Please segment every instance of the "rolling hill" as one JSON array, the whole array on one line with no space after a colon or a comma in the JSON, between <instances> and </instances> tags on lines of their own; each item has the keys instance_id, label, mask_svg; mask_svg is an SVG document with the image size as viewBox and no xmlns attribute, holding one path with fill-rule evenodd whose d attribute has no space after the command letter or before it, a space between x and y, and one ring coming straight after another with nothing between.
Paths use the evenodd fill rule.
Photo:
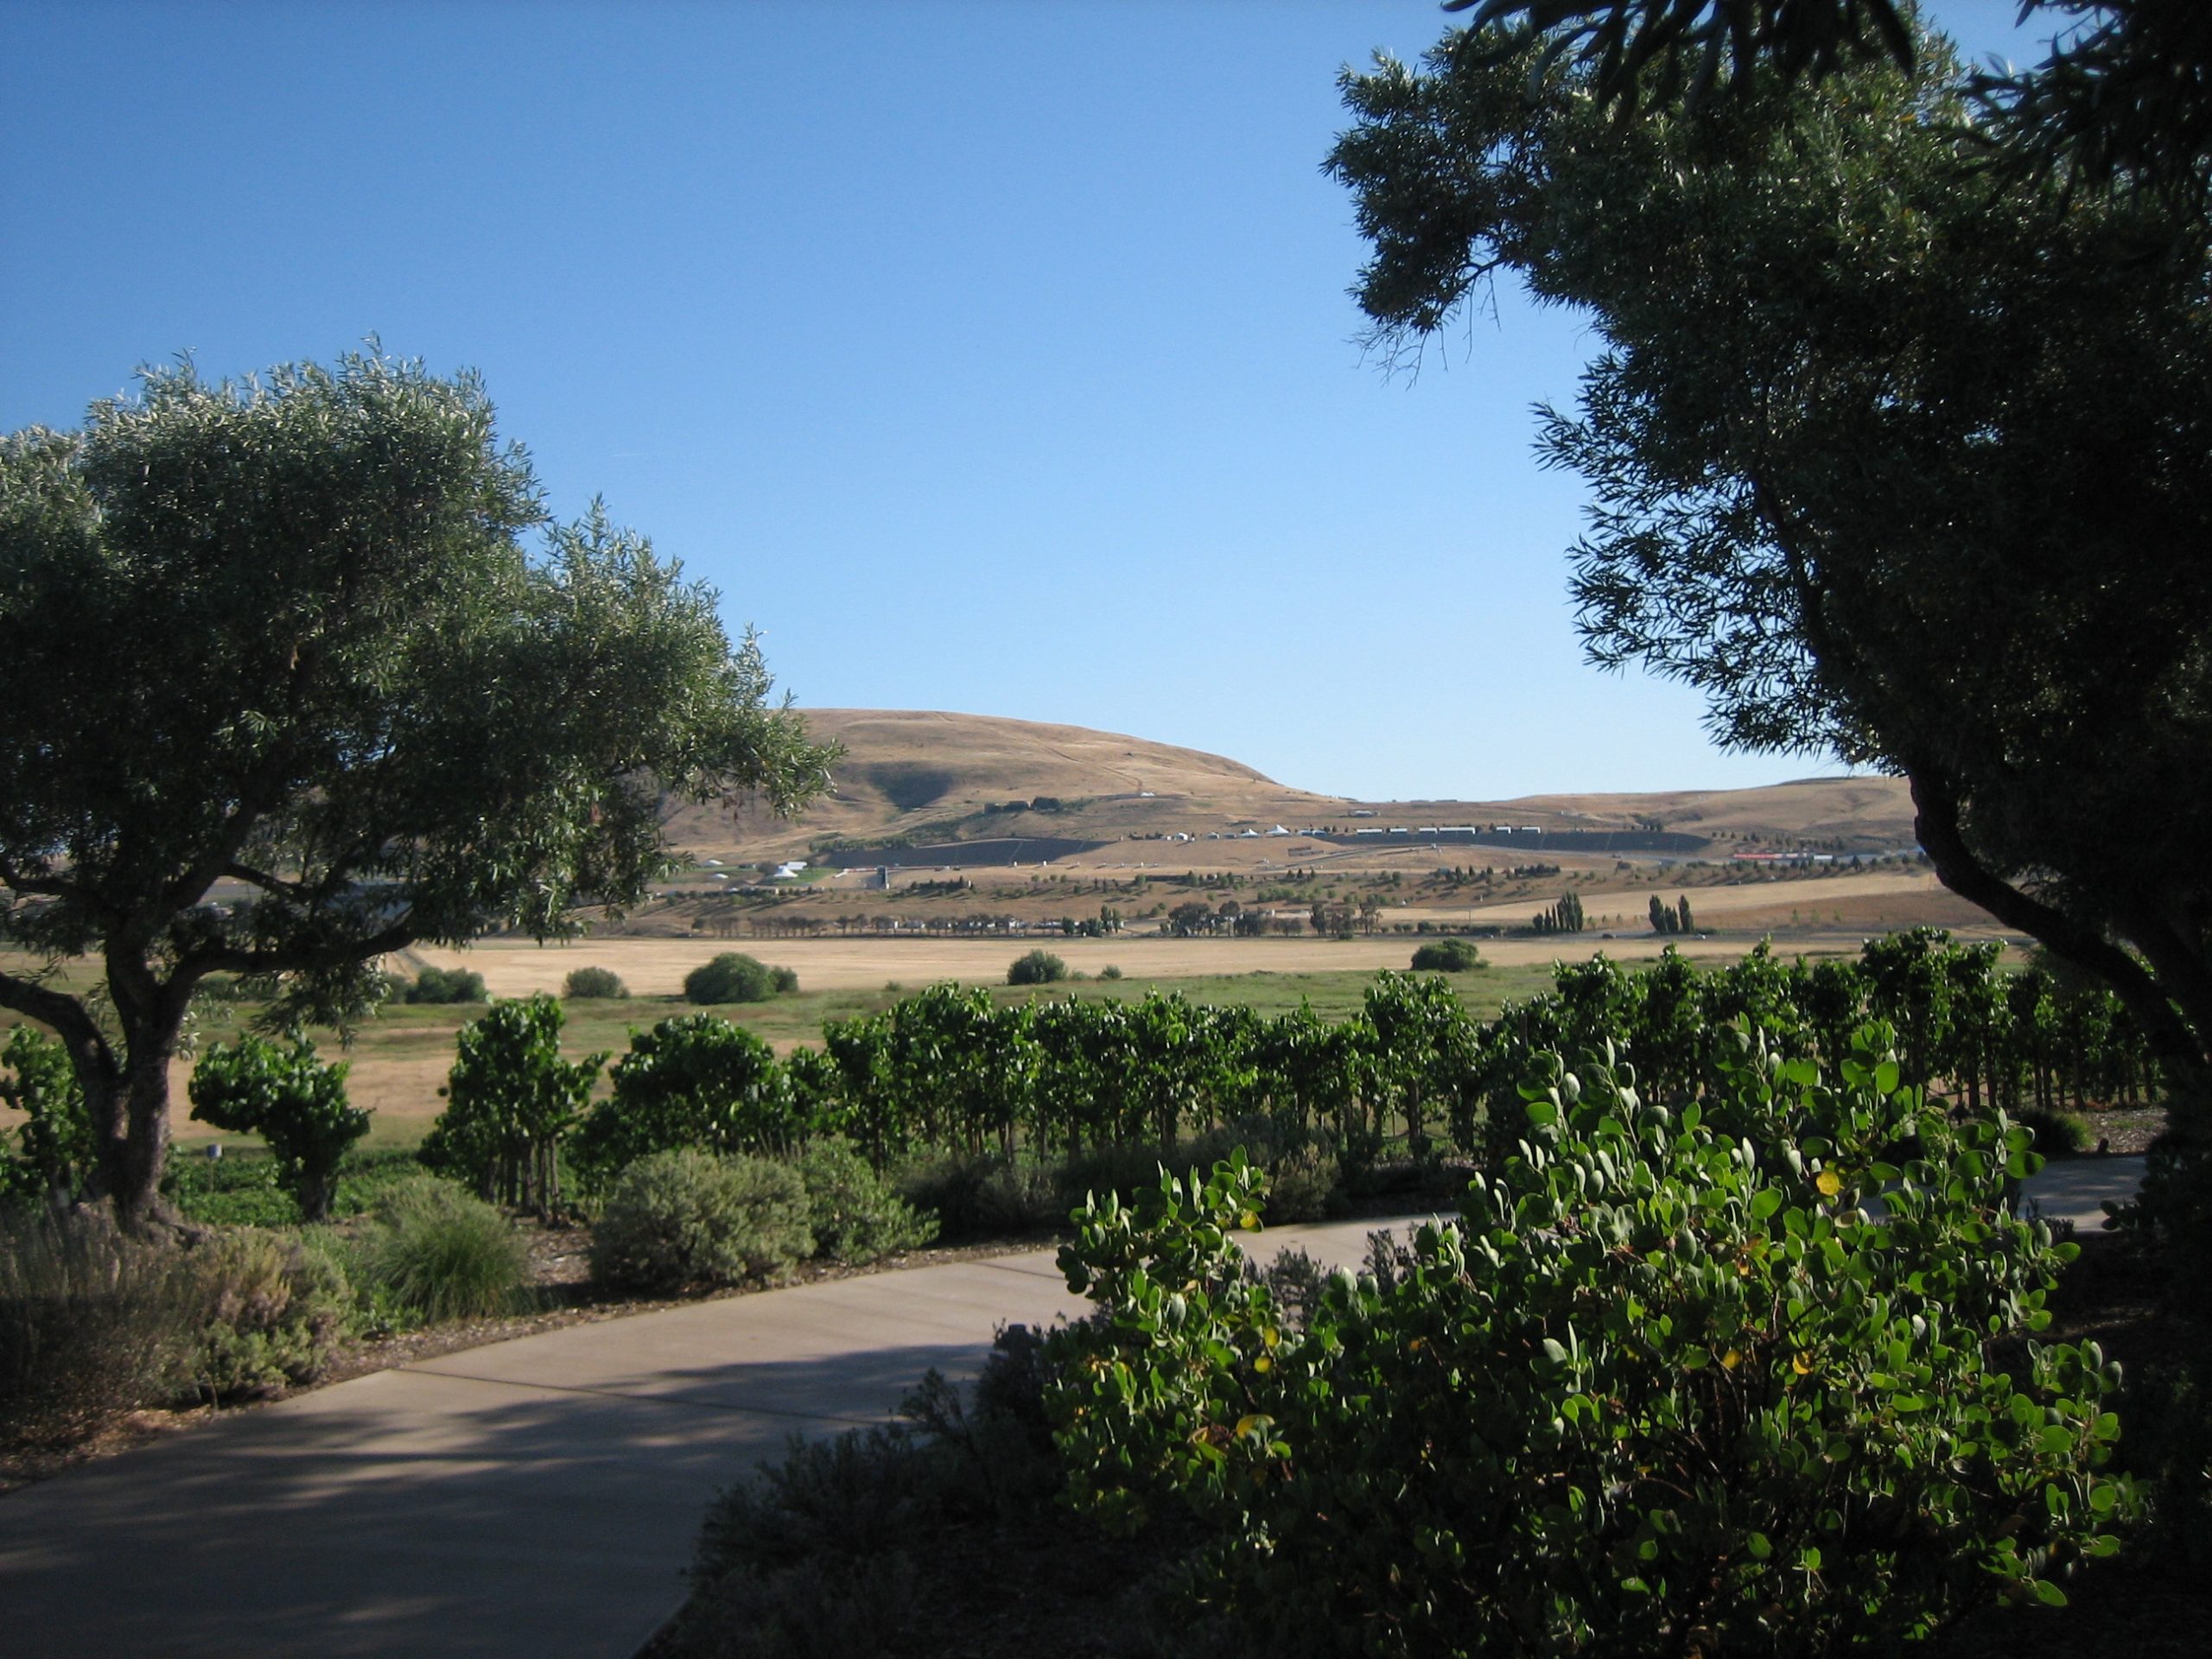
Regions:
<instances>
[{"instance_id":1,"label":"rolling hill","mask_svg":"<svg viewBox=\"0 0 2212 1659\"><path fill-rule=\"evenodd\" d=\"M1236 761L1201 751L1076 727L940 711L804 710L810 732L845 746L830 797L792 822L778 821L758 806L677 810L669 823L675 844L695 857L738 862L804 856L825 846L990 840L1011 836L1095 841L1325 824L1428 825L1510 823L1555 830L1662 829L1732 849L1810 846L1846 853L1890 852L1913 845L1911 804L1902 779L1874 777L1808 779L1752 790L1535 796L1498 803L1442 799L1370 803L1286 786Z\"/></svg>"}]
</instances>

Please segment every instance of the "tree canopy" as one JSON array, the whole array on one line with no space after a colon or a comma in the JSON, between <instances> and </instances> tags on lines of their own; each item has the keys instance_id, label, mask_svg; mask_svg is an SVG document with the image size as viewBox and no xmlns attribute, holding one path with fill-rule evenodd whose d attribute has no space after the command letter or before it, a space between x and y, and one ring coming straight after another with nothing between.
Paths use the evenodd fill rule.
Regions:
<instances>
[{"instance_id":1,"label":"tree canopy","mask_svg":"<svg viewBox=\"0 0 2212 1659\"><path fill-rule=\"evenodd\" d=\"M187 365L144 372L136 394L94 404L81 430L23 429L0 447L0 944L48 963L89 953L103 970L99 994L67 990L50 971L0 971L0 1004L51 1026L70 1050L102 1153L97 1188L139 1217L153 1210L168 1131L168 1065L195 986L212 972L282 981L286 1017L361 1007L376 957L416 941L461 942L493 925L563 936L578 905L633 903L664 868L663 803L758 791L780 810L817 793L834 750L810 743L796 715L769 703L771 678L751 637L732 647L707 591L594 507L577 524L550 524L525 453L500 441L481 384L372 353L217 384Z\"/></svg>"},{"instance_id":2,"label":"tree canopy","mask_svg":"<svg viewBox=\"0 0 2212 1659\"><path fill-rule=\"evenodd\" d=\"M2035 173L2062 169L2097 185L2145 186L2173 200L2202 207L2212 182L2212 11L2199 0L2019 0L2019 19L2046 18L2055 28L2045 58L2024 70L2005 64L1971 76L1967 85L1999 137L2003 157ZM1444 10L1471 13L1476 29L1459 39L1464 49L1510 53L1529 39L1540 40L1548 60L1571 58L1588 67L1599 101L1628 114L1644 103L1709 97L1729 69L1742 85L1762 65L1789 77L1821 77L1883 57L1910 72L1917 61L1910 0L1445 0Z\"/></svg>"},{"instance_id":3,"label":"tree canopy","mask_svg":"<svg viewBox=\"0 0 2212 1659\"><path fill-rule=\"evenodd\" d=\"M1947 885L2114 983L2171 1061L2201 1071L2212 1043L2212 327L2204 228L2149 193L2080 192L2056 176L1996 181L1983 164L1993 133L1941 39L1921 38L1910 71L1874 60L1813 81L1753 60L1728 99L1616 119L1583 65L1535 36L1467 51L1452 36L1416 70L1386 61L1343 85L1357 122L1331 156L1375 251L1356 291L1386 346L1417 349L1502 270L1589 316L1602 343L1573 412L1543 411L1541 453L1592 486L1588 531L1573 550L1573 589L1589 652L1601 664L1643 664L1703 690L1716 736L1737 747L1838 752L1910 779L1922 841Z\"/></svg>"}]
</instances>

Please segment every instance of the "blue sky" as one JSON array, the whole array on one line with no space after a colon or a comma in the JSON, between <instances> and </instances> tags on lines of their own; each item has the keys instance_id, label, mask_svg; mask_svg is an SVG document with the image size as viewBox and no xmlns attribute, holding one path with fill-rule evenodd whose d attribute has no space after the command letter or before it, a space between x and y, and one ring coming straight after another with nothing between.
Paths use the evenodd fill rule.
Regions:
<instances>
[{"instance_id":1,"label":"blue sky","mask_svg":"<svg viewBox=\"0 0 2212 1659\"><path fill-rule=\"evenodd\" d=\"M1377 798L1739 785L1827 770L1807 758L1723 756L1705 742L1691 694L1583 664L1564 593L1581 490L1534 464L1532 404L1569 401L1589 338L1573 316L1504 302L1415 380L1388 380L1360 355L1348 286L1363 256L1345 195L1318 168L1344 118L1332 85L1339 65L1425 48L1446 22L1428 0L734 4L0 3L0 429L72 424L142 364L189 351L211 374L337 355L368 335L442 372L476 368L565 517L594 496L721 592L731 626L760 626L772 669L804 705L945 709L1093 726L1232 755L1294 786ZM2010 39L2014 0L1934 8L1978 54Z\"/></svg>"}]
</instances>

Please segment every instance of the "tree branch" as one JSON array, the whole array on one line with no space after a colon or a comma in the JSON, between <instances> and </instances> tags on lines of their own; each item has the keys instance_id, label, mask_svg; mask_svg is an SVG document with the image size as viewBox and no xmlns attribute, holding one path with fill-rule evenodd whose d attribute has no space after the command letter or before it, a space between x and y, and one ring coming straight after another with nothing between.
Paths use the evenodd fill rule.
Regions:
<instances>
[{"instance_id":1,"label":"tree branch","mask_svg":"<svg viewBox=\"0 0 2212 1659\"><path fill-rule=\"evenodd\" d=\"M0 858L0 885L22 893L49 897L67 897L80 895L84 891L76 884L59 877L47 876L27 876L10 861Z\"/></svg>"},{"instance_id":2,"label":"tree branch","mask_svg":"<svg viewBox=\"0 0 2212 1659\"><path fill-rule=\"evenodd\" d=\"M228 972L251 976L324 970L396 951L414 944L420 936L410 921L397 924L375 935L326 946L271 950L249 950L224 946L199 949L180 962L175 978L196 980L213 972Z\"/></svg>"},{"instance_id":3,"label":"tree branch","mask_svg":"<svg viewBox=\"0 0 2212 1659\"><path fill-rule=\"evenodd\" d=\"M121 1071L113 1048L79 998L48 988L6 971L0 971L0 1006L39 1021L54 1030L69 1052L80 1083L96 1085L86 1089L86 1103L97 1132L110 1138L118 1132L116 1087Z\"/></svg>"},{"instance_id":4,"label":"tree branch","mask_svg":"<svg viewBox=\"0 0 2212 1659\"><path fill-rule=\"evenodd\" d=\"M244 882L276 896L303 903L311 902L318 894L318 890L233 861L226 865L219 874Z\"/></svg>"}]
</instances>

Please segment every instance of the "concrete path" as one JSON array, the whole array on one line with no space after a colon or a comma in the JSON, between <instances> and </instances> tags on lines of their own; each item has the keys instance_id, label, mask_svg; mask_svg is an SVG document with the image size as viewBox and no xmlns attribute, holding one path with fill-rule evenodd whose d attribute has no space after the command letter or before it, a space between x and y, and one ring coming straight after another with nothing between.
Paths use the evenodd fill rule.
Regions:
<instances>
[{"instance_id":1,"label":"concrete path","mask_svg":"<svg viewBox=\"0 0 2212 1659\"><path fill-rule=\"evenodd\" d=\"M552 1332L370 1376L238 1415L0 1499L0 1649L11 1659L328 1659L388 1655L413 1659L627 1659L682 1599L680 1577L707 1502L796 1434L816 1437L880 1421L928 1368L970 1377L1000 1323L1040 1323L1082 1310L1043 1250L771 1292ZM2130 1195L2143 1173L2139 1157L2056 1164L2030 1185L2046 1217L2101 1225L2101 1201ZM1376 1221L1271 1230L1254 1241L1262 1255L1300 1245L1324 1261L1356 1262Z\"/></svg>"},{"instance_id":2,"label":"concrete path","mask_svg":"<svg viewBox=\"0 0 2212 1659\"><path fill-rule=\"evenodd\" d=\"M2103 1205L2132 1200L2141 1185L2145 1172L2146 1158L2138 1155L2083 1156L2051 1161L2024 1185L2024 1193L2033 1213L2053 1224L2069 1221L2082 1235L2101 1231L2107 1218Z\"/></svg>"},{"instance_id":3,"label":"concrete path","mask_svg":"<svg viewBox=\"0 0 2212 1659\"><path fill-rule=\"evenodd\" d=\"M709 1500L788 1440L880 1421L930 1367L963 1380L976 1370L998 1325L1080 1313L1045 1250L779 1290L547 1332L360 1378L234 1417L0 1498L0 1651L11 1659L339 1659L344 1656L404 1656L405 1659L627 1659L683 1599L683 1568ZM1375 1222L1267 1232L1267 1248L1301 1243L1319 1255L1356 1260Z\"/></svg>"}]
</instances>

